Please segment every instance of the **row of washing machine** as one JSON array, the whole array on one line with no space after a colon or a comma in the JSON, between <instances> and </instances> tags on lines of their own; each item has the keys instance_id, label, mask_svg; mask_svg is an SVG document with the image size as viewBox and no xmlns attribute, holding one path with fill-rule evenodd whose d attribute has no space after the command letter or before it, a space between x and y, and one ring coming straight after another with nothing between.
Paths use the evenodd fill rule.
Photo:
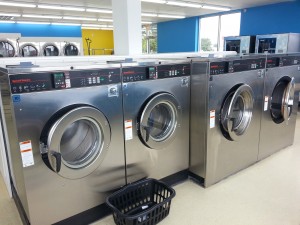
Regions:
<instances>
[{"instance_id":1,"label":"row of washing machine","mask_svg":"<svg viewBox=\"0 0 300 225\"><path fill-rule=\"evenodd\" d=\"M20 40L20 41L15 40L11 39L7 39L3 40L0 40L0 57L34 57L43 56L47 57L52 56L77 56L81 54L81 43L77 42L29 42Z\"/></svg>"},{"instance_id":2,"label":"row of washing machine","mask_svg":"<svg viewBox=\"0 0 300 225\"><path fill-rule=\"evenodd\" d=\"M278 149L292 144L296 113L293 100L298 96L294 89L295 79L300 77L298 56L277 55L219 59L199 58L174 60L137 60L131 63L108 64L102 63L90 65L84 62L73 65L64 65L52 67L20 67L1 69L1 77L2 121L5 132L6 148L10 161L14 197L19 206L24 223L35 225L62 224L88 224L107 213L107 209L103 203L108 194L126 184L148 177L162 179L170 185L183 180L190 176L200 181L207 187L269 155Z\"/></svg>"}]
</instances>

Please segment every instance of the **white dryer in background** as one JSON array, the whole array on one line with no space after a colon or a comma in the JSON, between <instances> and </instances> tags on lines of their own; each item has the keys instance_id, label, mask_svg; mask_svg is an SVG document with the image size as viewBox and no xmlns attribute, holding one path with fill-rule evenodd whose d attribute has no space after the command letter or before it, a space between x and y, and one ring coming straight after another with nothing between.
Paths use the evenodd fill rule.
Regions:
<instances>
[{"instance_id":1,"label":"white dryer in background","mask_svg":"<svg viewBox=\"0 0 300 225\"><path fill-rule=\"evenodd\" d=\"M69 41L65 41L61 43L62 54L60 55L67 56L78 56L82 55L82 45L81 41L73 41L67 42Z\"/></svg>"},{"instance_id":2,"label":"white dryer in background","mask_svg":"<svg viewBox=\"0 0 300 225\"><path fill-rule=\"evenodd\" d=\"M0 57L14 57L18 56L18 49L17 40L20 38L21 34L17 33L0 33Z\"/></svg>"},{"instance_id":3,"label":"white dryer in background","mask_svg":"<svg viewBox=\"0 0 300 225\"><path fill-rule=\"evenodd\" d=\"M19 44L18 42L19 48L19 56L22 57L38 57L40 54L40 42L37 41L38 38L33 38L35 39L28 37L23 37L19 39Z\"/></svg>"},{"instance_id":4,"label":"white dryer in background","mask_svg":"<svg viewBox=\"0 0 300 225\"><path fill-rule=\"evenodd\" d=\"M40 56L50 57L51 56L60 56L62 52L61 50L61 46L60 42L40 42Z\"/></svg>"}]
</instances>

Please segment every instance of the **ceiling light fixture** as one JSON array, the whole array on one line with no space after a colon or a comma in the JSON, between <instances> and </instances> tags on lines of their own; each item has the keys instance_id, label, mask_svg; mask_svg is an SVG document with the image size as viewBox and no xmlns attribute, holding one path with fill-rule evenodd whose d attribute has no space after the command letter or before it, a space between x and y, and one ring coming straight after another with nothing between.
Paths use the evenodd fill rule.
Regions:
<instances>
[{"instance_id":1,"label":"ceiling light fixture","mask_svg":"<svg viewBox=\"0 0 300 225\"><path fill-rule=\"evenodd\" d=\"M88 8L87 7L86 12L94 12L101 13L112 14L112 10L106 9L98 9L92 8Z\"/></svg>"},{"instance_id":2,"label":"ceiling light fixture","mask_svg":"<svg viewBox=\"0 0 300 225\"><path fill-rule=\"evenodd\" d=\"M97 19L95 18L79 17L74 17L68 16L64 16L63 19L70 20L75 20L90 21L97 21Z\"/></svg>"},{"instance_id":3,"label":"ceiling light fixture","mask_svg":"<svg viewBox=\"0 0 300 225\"><path fill-rule=\"evenodd\" d=\"M47 9L61 10L74 11L80 11L82 12L86 10L83 8L75 7L63 6L59 5L61 6L55 5L38 5L38 8Z\"/></svg>"},{"instance_id":4,"label":"ceiling light fixture","mask_svg":"<svg viewBox=\"0 0 300 225\"><path fill-rule=\"evenodd\" d=\"M184 16L170 15L160 14L158 14L158 17L163 18L173 18L182 19L186 17Z\"/></svg>"},{"instance_id":5,"label":"ceiling light fixture","mask_svg":"<svg viewBox=\"0 0 300 225\"><path fill-rule=\"evenodd\" d=\"M28 21L17 21L18 24L45 24L49 25L51 23L49 22L42 22Z\"/></svg>"},{"instance_id":6,"label":"ceiling light fixture","mask_svg":"<svg viewBox=\"0 0 300 225\"><path fill-rule=\"evenodd\" d=\"M215 10L222 11L230 11L231 9L232 8L220 6L206 5L202 5L202 8Z\"/></svg>"},{"instance_id":7,"label":"ceiling light fixture","mask_svg":"<svg viewBox=\"0 0 300 225\"><path fill-rule=\"evenodd\" d=\"M0 1L0 5L4 6L8 6L21 7L32 8L36 8L36 5L34 4L21 3L15 2L6 2Z\"/></svg>"},{"instance_id":8,"label":"ceiling light fixture","mask_svg":"<svg viewBox=\"0 0 300 225\"><path fill-rule=\"evenodd\" d=\"M203 5L193 3L185 2L171 1L167 1L166 5L167 3L168 5L181 6L186 7L197 8L201 8L202 6Z\"/></svg>"},{"instance_id":9,"label":"ceiling light fixture","mask_svg":"<svg viewBox=\"0 0 300 225\"><path fill-rule=\"evenodd\" d=\"M102 19L98 19L99 22L113 22L113 19L104 19L100 18Z\"/></svg>"},{"instance_id":10,"label":"ceiling light fixture","mask_svg":"<svg viewBox=\"0 0 300 225\"><path fill-rule=\"evenodd\" d=\"M103 27L107 27L107 25L95 24L82 24L82 26L87 27L99 27L97 28Z\"/></svg>"},{"instance_id":11,"label":"ceiling light fixture","mask_svg":"<svg viewBox=\"0 0 300 225\"><path fill-rule=\"evenodd\" d=\"M156 3L160 4L164 4L168 1L164 0L140 0L143 2Z\"/></svg>"},{"instance_id":12,"label":"ceiling light fixture","mask_svg":"<svg viewBox=\"0 0 300 225\"><path fill-rule=\"evenodd\" d=\"M142 16L147 17L157 17L158 15L154 13L141 13Z\"/></svg>"},{"instance_id":13,"label":"ceiling light fixture","mask_svg":"<svg viewBox=\"0 0 300 225\"><path fill-rule=\"evenodd\" d=\"M0 16L5 16L16 17L20 17L21 15L22 14L8 13L1 13L0 11Z\"/></svg>"},{"instance_id":14,"label":"ceiling light fixture","mask_svg":"<svg viewBox=\"0 0 300 225\"><path fill-rule=\"evenodd\" d=\"M152 24L152 22L148 21L143 21L140 23L145 24Z\"/></svg>"},{"instance_id":15,"label":"ceiling light fixture","mask_svg":"<svg viewBox=\"0 0 300 225\"><path fill-rule=\"evenodd\" d=\"M23 14L22 17L31 18L38 18L53 19L62 19L62 16L58 16L46 15L39 15L27 14Z\"/></svg>"},{"instance_id":16,"label":"ceiling light fixture","mask_svg":"<svg viewBox=\"0 0 300 225\"><path fill-rule=\"evenodd\" d=\"M12 24L13 23L17 23L14 21L12 21L0 20L0 23L8 23Z\"/></svg>"},{"instance_id":17,"label":"ceiling light fixture","mask_svg":"<svg viewBox=\"0 0 300 225\"><path fill-rule=\"evenodd\" d=\"M101 28L101 30L113 30L113 28Z\"/></svg>"},{"instance_id":18,"label":"ceiling light fixture","mask_svg":"<svg viewBox=\"0 0 300 225\"><path fill-rule=\"evenodd\" d=\"M55 25L59 25L72 26L81 26L81 24L73 23L56 23L54 22L50 24Z\"/></svg>"},{"instance_id":19,"label":"ceiling light fixture","mask_svg":"<svg viewBox=\"0 0 300 225\"><path fill-rule=\"evenodd\" d=\"M81 29L87 29L100 30L100 28L92 27L83 27L82 25Z\"/></svg>"}]
</instances>

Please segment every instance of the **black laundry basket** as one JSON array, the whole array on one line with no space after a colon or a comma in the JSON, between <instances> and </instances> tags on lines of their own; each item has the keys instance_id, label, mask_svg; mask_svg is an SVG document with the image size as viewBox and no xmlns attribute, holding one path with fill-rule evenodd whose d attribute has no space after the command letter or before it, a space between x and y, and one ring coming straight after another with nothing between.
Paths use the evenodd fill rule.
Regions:
<instances>
[{"instance_id":1,"label":"black laundry basket","mask_svg":"<svg viewBox=\"0 0 300 225\"><path fill-rule=\"evenodd\" d=\"M176 195L175 190L162 182L158 181L154 179L145 179L128 185L118 191L107 197L106 202L113 211L114 222L118 225L153 225L158 223L164 219L169 214L172 198Z\"/></svg>"}]
</instances>

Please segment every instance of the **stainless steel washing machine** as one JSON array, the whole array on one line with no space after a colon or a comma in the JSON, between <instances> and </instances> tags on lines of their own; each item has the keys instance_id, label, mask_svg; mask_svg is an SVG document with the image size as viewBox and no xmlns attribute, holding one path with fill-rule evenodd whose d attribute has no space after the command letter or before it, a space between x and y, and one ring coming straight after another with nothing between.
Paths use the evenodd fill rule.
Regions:
<instances>
[{"instance_id":1,"label":"stainless steel washing machine","mask_svg":"<svg viewBox=\"0 0 300 225\"><path fill-rule=\"evenodd\" d=\"M0 72L1 79L2 115L5 120L6 134L12 168L14 198L21 211L21 215L25 224L37 225L48 224L88 224L98 219L102 213L109 213L104 203L108 194L125 184L125 172L123 126L122 109L122 99L120 79L120 65L95 65L69 68L69 66L57 67L11 68Z\"/></svg>"},{"instance_id":2,"label":"stainless steel washing machine","mask_svg":"<svg viewBox=\"0 0 300 225\"><path fill-rule=\"evenodd\" d=\"M229 176L253 164L257 161L261 117L265 64L265 57L261 58L257 57L244 57L233 59L194 59L192 62L191 91L190 150L190 165L191 177L200 182L204 182L203 186L208 187Z\"/></svg>"},{"instance_id":3,"label":"stainless steel washing machine","mask_svg":"<svg viewBox=\"0 0 300 225\"><path fill-rule=\"evenodd\" d=\"M1 39L0 42L0 58L3 57L16 57L18 54L17 48L17 44L16 40L12 39Z\"/></svg>"},{"instance_id":4,"label":"stainless steel washing machine","mask_svg":"<svg viewBox=\"0 0 300 225\"><path fill-rule=\"evenodd\" d=\"M19 56L22 57L38 57L40 54L40 46L39 42L19 42L19 47L20 45L19 52Z\"/></svg>"},{"instance_id":5,"label":"stainless steel washing machine","mask_svg":"<svg viewBox=\"0 0 300 225\"><path fill-rule=\"evenodd\" d=\"M264 97L264 104L262 116L258 159L260 160L284 148L293 144L297 114L297 108L299 96L299 92L295 90L296 78L300 76L299 65L297 65L300 61L294 56L282 56L270 55L267 59L267 70L265 78Z\"/></svg>"},{"instance_id":6,"label":"stainless steel washing machine","mask_svg":"<svg viewBox=\"0 0 300 225\"><path fill-rule=\"evenodd\" d=\"M54 56L59 56L61 53L61 49L60 42L40 42L41 49L40 51L40 55L43 56L47 57Z\"/></svg>"},{"instance_id":7,"label":"stainless steel washing machine","mask_svg":"<svg viewBox=\"0 0 300 225\"><path fill-rule=\"evenodd\" d=\"M169 184L173 184L187 178L188 174L187 171L189 163L189 118L190 96L190 63L187 61L174 62L154 63L150 63L146 65L138 63L128 64L123 64L122 68L123 84L123 105L124 119L127 179L129 183L147 177L162 179Z\"/></svg>"}]
</instances>

